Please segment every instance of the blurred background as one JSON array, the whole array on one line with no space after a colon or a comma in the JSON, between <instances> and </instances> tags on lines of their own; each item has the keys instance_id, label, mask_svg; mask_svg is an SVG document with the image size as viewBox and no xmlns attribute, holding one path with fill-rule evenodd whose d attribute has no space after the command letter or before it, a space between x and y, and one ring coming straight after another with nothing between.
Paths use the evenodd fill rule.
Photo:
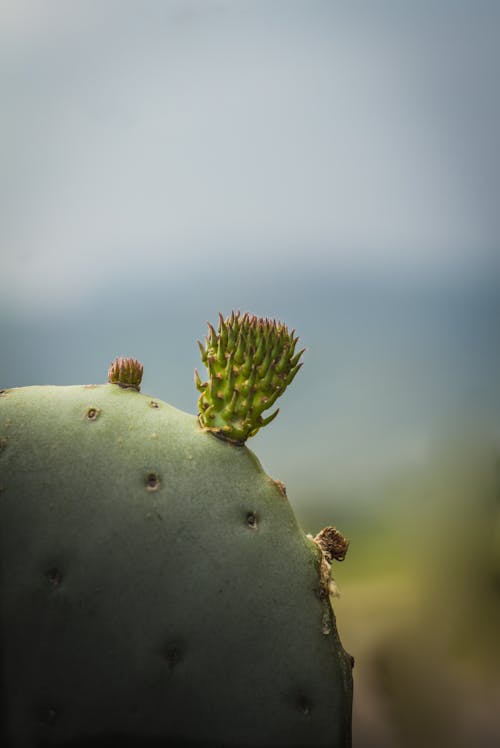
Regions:
<instances>
[{"instance_id":1,"label":"blurred background","mask_svg":"<svg viewBox=\"0 0 500 748\"><path fill-rule=\"evenodd\" d=\"M498 746L500 733L500 150L500 3L492 1L342 2L315 0L0 0L0 213L0 386L102 382L115 355L137 356L145 366L143 390L194 414L198 405L192 376L207 322L236 309L276 318L296 329L306 350L304 367L282 400L280 417L250 443L268 473L286 483L289 497L306 532L314 532L335 523L351 541L348 558L334 569L341 596L334 605L344 646L355 656L354 748Z\"/></svg>"}]
</instances>

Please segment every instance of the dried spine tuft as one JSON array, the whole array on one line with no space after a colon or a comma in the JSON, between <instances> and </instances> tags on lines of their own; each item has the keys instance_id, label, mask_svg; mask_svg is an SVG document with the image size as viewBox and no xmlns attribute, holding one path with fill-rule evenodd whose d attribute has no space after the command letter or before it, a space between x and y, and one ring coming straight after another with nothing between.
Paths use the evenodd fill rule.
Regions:
<instances>
[{"instance_id":1,"label":"dried spine tuft","mask_svg":"<svg viewBox=\"0 0 500 748\"><path fill-rule=\"evenodd\" d=\"M320 546L327 560L331 565L332 560L343 561L345 558L349 545L349 540L346 539L339 530L332 526L324 527L314 538L314 541Z\"/></svg>"},{"instance_id":2,"label":"dried spine tuft","mask_svg":"<svg viewBox=\"0 0 500 748\"><path fill-rule=\"evenodd\" d=\"M338 597L340 593L334 580L331 574L331 567L333 560L340 561L344 561L349 545L349 541L334 526L326 526L313 538L311 534L307 536L315 542L317 546L321 549L320 574L320 595L325 598L329 596Z\"/></svg>"}]
</instances>

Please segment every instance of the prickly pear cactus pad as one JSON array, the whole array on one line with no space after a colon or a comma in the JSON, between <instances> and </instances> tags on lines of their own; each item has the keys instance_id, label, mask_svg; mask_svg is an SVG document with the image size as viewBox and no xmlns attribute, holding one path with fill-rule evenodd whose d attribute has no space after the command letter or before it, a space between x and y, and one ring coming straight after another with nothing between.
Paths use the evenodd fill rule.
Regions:
<instances>
[{"instance_id":1,"label":"prickly pear cactus pad","mask_svg":"<svg viewBox=\"0 0 500 748\"><path fill-rule=\"evenodd\" d=\"M1 744L18 748L45 746L210 746L238 748L349 748L351 739L352 660L341 647L329 596L330 567L340 542L335 533L324 533L321 543L306 536L297 523L283 485L267 475L249 448L216 437L200 420L140 391L139 363L132 360L113 362L107 385L37 386L4 390L0 392L0 670L2 689ZM288 343L288 375L298 365ZM228 335L223 355L230 360L233 349ZM259 405L252 416L259 425Z\"/></svg>"}]
</instances>

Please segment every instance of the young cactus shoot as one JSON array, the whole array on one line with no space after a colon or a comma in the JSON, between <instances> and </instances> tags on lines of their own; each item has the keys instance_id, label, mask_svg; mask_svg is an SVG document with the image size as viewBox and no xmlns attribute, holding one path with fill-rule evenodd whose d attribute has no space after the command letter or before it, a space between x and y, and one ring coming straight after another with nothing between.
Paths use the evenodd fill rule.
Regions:
<instances>
[{"instance_id":1,"label":"young cactus shoot","mask_svg":"<svg viewBox=\"0 0 500 748\"><path fill-rule=\"evenodd\" d=\"M302 365L299 361L305 349L295 352L298 337L279 321L260 318L234 311L225 320L220 313L218 331L209 322L205 345L198 340L202 361L208 369L208 381L203 382L195 369L195 384L201 394L199 400L199 419L202 426L216 435L236 443L242 444L277 416L279 408L264 418L262 413L270 408L291 382Z\"/></svg>"}]
</instances>

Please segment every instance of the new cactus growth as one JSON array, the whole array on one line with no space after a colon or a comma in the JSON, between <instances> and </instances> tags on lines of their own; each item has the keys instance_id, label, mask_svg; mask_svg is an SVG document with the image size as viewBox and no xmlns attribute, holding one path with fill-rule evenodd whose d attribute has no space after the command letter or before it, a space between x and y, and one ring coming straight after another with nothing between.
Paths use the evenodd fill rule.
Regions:
<instances>
[{"instance_id":1,"label":"new cactus growth","mask_svg":"<svg viewBox=\"0 0 500 748\"><path fill-rule=\"evenodd\" d=\"M282 483L267 476L255 455L242 443L271 419L262 415L298 371L297 338L279 323L234 313L209 332L202 354L211 378L201 389L199 419L138 391L143 367L134 359L118 359L111 365L108 384L61 387L37 386L0 391L0 557L1 579L0 674L2 685L1 744L15 748L76 745L183 746L230 748L348 748L351 734L352 660L341 647L330 599L331 564L345 556L346 542L334 528L327 528L314 539L306 536L297 523Z\"/></svg>"},{"instance_id":2,"label":"new cactus growth","mask_svg":"<svg viewBox=\"0 0 500 748\"><path fill-rule=\"evenodd\" d=\"M226 320L220 314L218 331L210 324L204 345L198 340L202 361L208 368L209 380L203 384L196 369L194 382L201 393L199 400L199 418L203 427L236 443L243 443L276 417L279 409L264 418L261 413L269 409L292 381L301 366L299 360L304 350L294 353L299 338L294 336L295 330L289 332L286 326L275 320L260 319L255 316L233 312Z\"/></svg>"}]
</instances>

